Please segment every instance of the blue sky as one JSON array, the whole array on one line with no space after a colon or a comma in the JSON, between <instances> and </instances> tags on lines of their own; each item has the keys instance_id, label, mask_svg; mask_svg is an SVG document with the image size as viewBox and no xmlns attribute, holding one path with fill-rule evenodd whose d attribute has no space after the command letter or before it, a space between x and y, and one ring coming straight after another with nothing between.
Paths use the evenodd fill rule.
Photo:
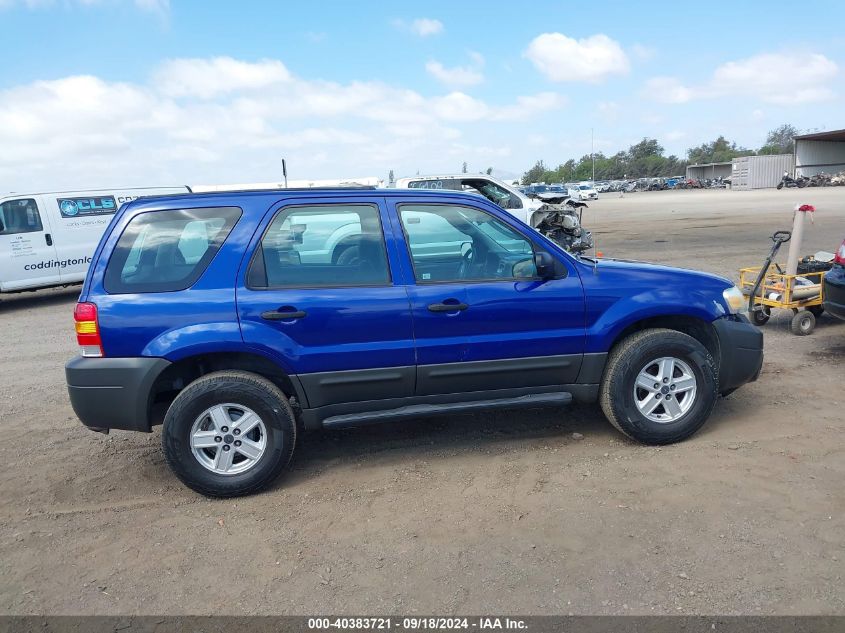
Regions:
<instances>
[{"instance_id":1,"label":"blue sky","mask_svg":"<svg viewBox=\"0 0 845 633\"><path fill-rule=\"evenodd\" d=\"M803 129L845 128L845 3L748 2L700 10L673 3L465 2L207 2L175 0L0 0L0 35L4 50L0 77L0 190L130 184L261 182L278 180L280 158L285 155L296 178L320 178L458 171L465 160L473 171L492 166L503 176L516 176L540 158L553 165L589 153L593 128L596 150L611 153L649 135L675 154L722 134L745 146L761 146L767 130L787 121Z\"/></svg>"}]
</instances>

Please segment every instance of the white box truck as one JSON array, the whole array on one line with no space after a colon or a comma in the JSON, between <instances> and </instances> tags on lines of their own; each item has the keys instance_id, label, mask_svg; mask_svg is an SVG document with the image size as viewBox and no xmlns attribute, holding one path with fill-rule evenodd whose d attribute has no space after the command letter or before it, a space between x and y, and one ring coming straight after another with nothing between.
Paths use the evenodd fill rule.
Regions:
<instances>
[{"instance_id":1,"label":"white box truck","mask_svg":"<svg viewBox=\"0 0 845 633\"><path fill-rule=\"evenodd\" d=\"M188 186L135 188L0 195L0 293L13 292L83 282L89 264L102 234L116 211L122 204L143 196L192 192Z\"/></svg>"}]
</instances>

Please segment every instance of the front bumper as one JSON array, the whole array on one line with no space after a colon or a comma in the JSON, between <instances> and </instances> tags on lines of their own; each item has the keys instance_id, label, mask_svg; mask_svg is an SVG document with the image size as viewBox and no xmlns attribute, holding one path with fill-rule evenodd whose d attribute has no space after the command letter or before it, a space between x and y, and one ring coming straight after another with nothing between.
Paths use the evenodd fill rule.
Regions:
<instances>
[{"instance_id":1,"label":"front bumper","mask_svg":"<svg viewBox=\"0 0 845 633\"><path fill-rule=\"evenodd\" d=\"M719 340L720 354L719 389L722 394L733 390L746 383L756 381L761 371L763 358L763 333L748 321L744 315L721 318L712 322Z\"/></svg>"},{"instance_id":2,"label":"front bumper","mask_svg":"<svg viewBox=\"0 0 845 633\"><path fill-rule=\"evenodd\" d=\"M170 362L161 358L96 358L74 357L65 367L66 378L71 404L77 416L84 425L94 430L106 432L110 429L120 429L147 432L151 431L149 416L150 394L153 383Z\"/></svg>"},{"instance_id":3,"label":"front bumper","mask_svg":"<svg viewBox=\"0 0 845 633\"><path fill-rule=\"evenodd\" d=\"M833 316L845 320L845 266L839 265L836 265L824 275L823 282L823 294L824 298L823 305L824 310Z\"/></svg>"}]
</instances>

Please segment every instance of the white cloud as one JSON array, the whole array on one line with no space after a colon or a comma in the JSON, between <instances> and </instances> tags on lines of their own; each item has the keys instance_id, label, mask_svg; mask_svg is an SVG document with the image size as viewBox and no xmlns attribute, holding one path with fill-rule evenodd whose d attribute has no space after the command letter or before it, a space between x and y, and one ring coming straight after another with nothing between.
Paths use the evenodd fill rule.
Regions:
<instances>
[{"instance_id":1,"label":"white cloud","mask_svg":"<svg viewBox=\"0 0 845 633\"><path fill-rule=\"evenodd\" d=\"M483 74L473 67L469 66L459 66L448 68L438 61L430 60L425 66L427 72L439 81L447 85L454 86L470 86L480 84L484 79Z\"/></svg>"},{"instance_id":2,"label":"white cloud","mask_svg":"<svg viewBox=\"0 0 845 633\"><path fill-rule=\"evenodd\" d=\"M402 19L395 19L391 21L392 25L399 30L410 32L420 37L427 37L440 34L444 31L444 26L442 22L436 19L428 18L417 18L409 22Z\"/></svg>"},{"instance_id":3,"label":"white cloud","mask_svg":"<svg viewBox=\"0 0 845 633\"><path fill-rule=\"evenodd\" d=\"M12 189L158 184L176 182L257 182L274 180L281 155L304 177L337 177L385 172L392 167L399 173L443 170L443 156L461 155L461 160L487 164L523 147L521 134L511 134L498 122L529 118L565 105L565 98L552 92L523 96L501 103L490 103L458 91L429 97L405 88L374 81L340 83L302 78L290 73L280 60L245 61L226 58L168 60L153 71L147 83L110 82L88 74L0 89L0 182Z\"/></svg>"},{"instance_id":4,"label":"white cloud","mask_svg":"<svg viewBox=\"0 0 845 633\"><path fill-rule=\"evenodd\" d=\"M653 100L665 103L685 103L691 100L694 95L693 89L686 87L677 79L673 77L655 77L648 80L643 91L643 95Z\"/></svg>"},{"instance_id":5,"label":"white cloud","mask_svg":"<svg viewBox=\"0 0 845 633\"><path fill-rule=\"evenodd\" d=\"M723 94L732 94L741 93L758 95L764 101L784 104L817 101L829 98L833 94L828 86L838 74L837 64L820 54L791 54L763 54L735 62L729 62L717 68L714 72L711 84L714 91Z\"/></svg>"},{"instance_id":6,"label":"white cloud","mask_svg":"<svg viewBox=\"0 0 845 633\"><path fill-rule=\"evenodd\" d=\"M411 30L420 37L425 37L440 34L444 29L443 23L436 19L424 18L416 18L411 24Z\"/></svg>"},{"instance_id":7,"label":"white cloud","mask_svg":"<svg viewBox=\"0 0 845 633\"><path fill-rule=\"evenodd\" d=\"M170 60L164 63L155 76L156 82L163 91L171 96L195 95L204 98L210 98L224 93L263 88L289 79L290 75L283 63L277 60L262 60L257 63L244 62L228 57L216 57L209 59L196 58Z\"/></svg>"},{"instance_id":8,"label":"white cloud","mask_svg":"<svg viewBox=\"0 0 845 633\"><path fill-rule=\"evenodd\" d=\"M740 60L727 62L716 68L708 81L699 85L684 85L679 79L672 77L656 77L647 81L643 94L651 99L667 103L684 103L692 100L744 96L751 97L767 103L790 105L828 100L834 96L834 92L830 87L839 73L837 64L821 54L794 52L788 54L766 53Z\"/></svg>"},{"instance_id":9,"label":"white cloud","mask_svg":"<svg viewBox=\"0 0 845 633\"><path fill-rule=\"evenodd\" d=\"M598 34L579 40L568 37L559 32L541 34L532 40L523 54L548 79L555 82L572 81L599 82L610 75L628 73L630 66L628 57L618 43L604 34Z\"/></svg>"},{"instance_id":10,"label":"white cloud","mask_svg":"<svg viewBox=\"0 0 845 633\"><path fill-rule=\"evenodd\" d=\"M552 92L543 92L532 95L518 96L515 104L496 108L491 113L491 120L501 121L526 120L540 113L560 109L566 106L568 101L566 97Z\"/></svg>"},{"instance_id":11,"label":"white cloud","mask_svg":"<svg viewBox=\"0 0 845 633\"><path fill-rule=\"evenodd\" d=\"M437 116L447 121L476 121L482 119L488 114L489 110L488 106L483 102L461 92L453 92L445 96L436 98L432 102L433 108Z\"/></svg>"}]
</instances>

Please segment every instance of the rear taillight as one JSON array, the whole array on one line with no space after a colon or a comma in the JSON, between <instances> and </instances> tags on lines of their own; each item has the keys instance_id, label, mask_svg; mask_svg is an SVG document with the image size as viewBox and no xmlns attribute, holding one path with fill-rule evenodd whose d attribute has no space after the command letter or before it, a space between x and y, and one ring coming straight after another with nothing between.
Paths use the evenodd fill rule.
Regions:
<instances>
[{"instance_id":1,"label":"rear taillight","mask_svg":"<svg viewBox=\"0 0 845 633\"><path fill-rule=\"evenodd\" d=\"M839 248L834 258L835 262L842 265L845 265L845 240Z\"/></svg>"},{"instance_id":2,"label":"rear taillight","mask_svg":"<svg viewBox=\"0 0 845 633\"><path fill-rule=\"evenodd\" d=\"M80 345L81 355L85 357L100 357L104 356L98 323L97 312L97 306L92 303L78 303L74 311L74 319L78 345Z\"/></svg>"}]
</instances>

